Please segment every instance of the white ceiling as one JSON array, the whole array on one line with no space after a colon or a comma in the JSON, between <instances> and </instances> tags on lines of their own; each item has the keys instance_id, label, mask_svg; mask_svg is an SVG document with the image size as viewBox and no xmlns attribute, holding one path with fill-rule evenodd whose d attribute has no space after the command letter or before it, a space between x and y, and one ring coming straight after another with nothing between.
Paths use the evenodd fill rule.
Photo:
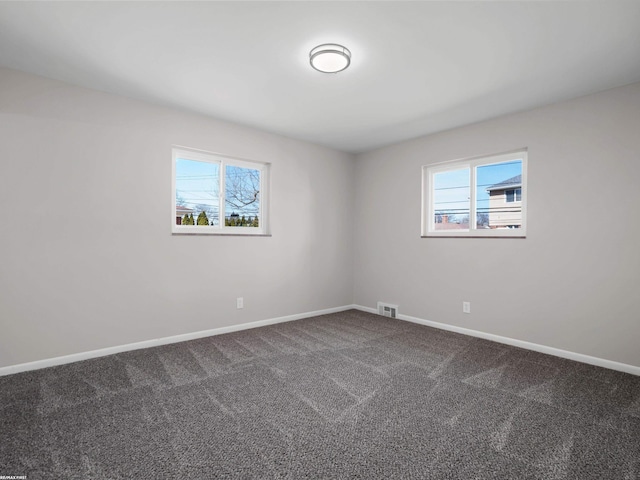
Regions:
<instances>
[{"instance_id":1,"label":"white ceiling","mask_svg":"<svg viewBox=\"0 0 640 480\"><path fill-rule=\"evenodd\" d=\"M610 1L594 2L482 2L267 2L0 2L0 65L84 86L196 112L350 152L361 152L410 138L634 82L640 81L640 1ZM315 45L328 42L342 43L352 51L351 68L338 74L322 74L309 67L308 53Z\"/></svg>"}]
</instances>

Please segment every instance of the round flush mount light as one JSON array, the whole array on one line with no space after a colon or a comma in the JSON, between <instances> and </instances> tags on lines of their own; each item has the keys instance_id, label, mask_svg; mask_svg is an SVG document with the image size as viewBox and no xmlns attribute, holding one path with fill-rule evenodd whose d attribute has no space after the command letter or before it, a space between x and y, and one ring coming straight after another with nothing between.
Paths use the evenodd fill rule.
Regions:
<instances>
[{"instance_id":1,"label":"round flush mount light","mask_svg":"<svg viewBox=\"0 0 640 480\"><path fill-rule=\"evenodd\" d=\"M313 48L310 52L310 63L313 68L324 73L336 73L346 69L350 65L351 53L346 47L338 44L323 44Z\"/></svg>"}]
</instances>

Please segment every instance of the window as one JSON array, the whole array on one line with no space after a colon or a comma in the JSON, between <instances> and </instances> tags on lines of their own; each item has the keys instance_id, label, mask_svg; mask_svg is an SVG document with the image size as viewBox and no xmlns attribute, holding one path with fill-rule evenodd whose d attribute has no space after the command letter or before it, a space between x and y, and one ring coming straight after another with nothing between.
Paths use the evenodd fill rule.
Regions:
<instances>
[{"instance_id":1,"label":"window","mask_svg":"<svg viewBox=\"0 0 640 480\"><path fill-rule=\"evenodd\" d=\"M517 202L521 201L521 188L517 188L519 189L513 189L507 190L505 191L506 197L506 202L510 203L514 202L518 201Z\"/></svg>"},{"instance_id":2,"label":"window","mask_svg":"<svg viewBox=\"0 0 640 480\"><path fill-rule=\"evenodd\" d=\"M182 148L173 148L173 194L172 233L209 234L263 235L268 233L267 224L268 178L269 164L236 159L216 154Z\"/></svg>"},{"instance_id":3,"label":"window","mask_svg":"<svg viewBox=\"0 0 640 480\"><path fill-rule=\"evenodd\" d=\"M430 237L526 237L526 180L527 150L521 150L516 152L443 163L423 167L422 235Z\"/></svg>"}]
</instances>

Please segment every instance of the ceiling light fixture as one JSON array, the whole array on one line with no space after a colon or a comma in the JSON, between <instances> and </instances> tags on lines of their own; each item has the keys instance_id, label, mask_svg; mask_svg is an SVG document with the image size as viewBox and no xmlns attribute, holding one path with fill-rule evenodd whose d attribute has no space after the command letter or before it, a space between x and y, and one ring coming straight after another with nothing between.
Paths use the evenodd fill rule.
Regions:
<instances>
[{"instance_id":1,"label":"ceiling light fixture","mask_svg":"<svg viewBox=\"0 0 640 480\"><path fill-rule=\"evenodd\" d=\"M350 65L351 57L351 52L344 46L336 44L323 44L313 48L310 52L310 63L313 68L324 73L336 73L344 70Z\"/></svg>"}]
</instances>

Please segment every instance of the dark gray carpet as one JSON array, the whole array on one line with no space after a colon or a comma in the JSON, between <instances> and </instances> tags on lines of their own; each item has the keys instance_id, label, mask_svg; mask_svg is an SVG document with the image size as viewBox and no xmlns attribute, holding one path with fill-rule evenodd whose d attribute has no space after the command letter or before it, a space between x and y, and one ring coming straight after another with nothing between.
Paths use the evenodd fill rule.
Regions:
<instances>
[{"instance_id":1,"label":"dark gray carpet","mask_svg":"<svg viewBox=\"0 0 640 480\"><path fill-rule=\"evenodd\" d=\"M0 475L26 475L28 479L148 479L269 478L500 479L595 479L630 480L640 478L640 377L595 367L495 343L355 311L350 311L156 348L135 351L62 366L0 378Z\"/></svg>"}]
</instances>

